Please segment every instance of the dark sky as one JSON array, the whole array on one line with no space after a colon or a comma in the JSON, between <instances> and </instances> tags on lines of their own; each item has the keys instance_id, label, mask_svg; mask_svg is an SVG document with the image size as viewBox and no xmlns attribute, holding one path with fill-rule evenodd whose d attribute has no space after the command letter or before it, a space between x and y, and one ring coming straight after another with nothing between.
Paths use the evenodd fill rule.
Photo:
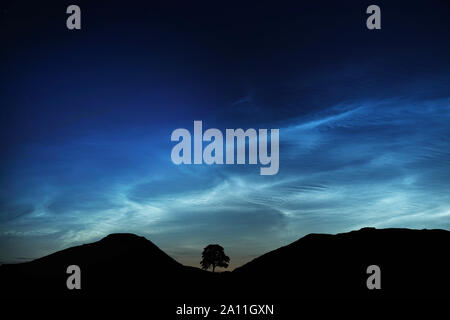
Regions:
<instances>
[{"instance_id":1,"label":"dark sky","mask_svg":"<svg viewBox=\"0 0 450 320\"><path fill-rule=\"evenodd\" d=\"M96 240L112 232L133 232L147 237L182 263L197 265L203 248L210 243L220 243L231 258L233 267L312 232L332 233L348 231L365 226L450 229L450 3L446 1L157 1L112 1L11 1L1 4L0 177L0 262L21 261L42 256L59 249ZM193 120L202 120L204 128L280 128L280 170L276 176L260 176L258 165L174 165L169 156L174 145L169 136L177 127L193 131ZM81 6L82 30L70 31L66 28L66 7L72 3ZM372 4L380 5L382 30L367 30L365 8Z\"/></svg>"}]
</instances>

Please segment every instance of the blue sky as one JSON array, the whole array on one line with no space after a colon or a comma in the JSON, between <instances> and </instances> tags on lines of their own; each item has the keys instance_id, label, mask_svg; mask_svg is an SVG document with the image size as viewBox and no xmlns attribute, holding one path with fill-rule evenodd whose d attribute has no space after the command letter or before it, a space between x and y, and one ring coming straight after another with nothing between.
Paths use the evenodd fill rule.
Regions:
<instances>
[{"instance_id":1,"label":"blue sky","mask_svg":"<svg viewBox=\"0 0 450 320\"><path fill-rule=\"evenodd\" d=\"M2 51L0 211L0 262L16 262L38 257L74 245L94 241L112 232L131 232L143 235L181 262L198 266L202 249L209 243L220 243L231 258L233 267L312 232L339 233L367 226L450 229L450 115L449 6L444 1L420 2L406 10L401 4L381 3L383 29L373 33L365 28L364 3L318 6L289 3L275 8L268 1L244 6L236 2L222 8L206 3L171 6L157 1L123 8L79 4L86 14L81 32L64 30L64 3L48 9L24 11L12 4L3 12L5 47ZM203 128L280 128L280 170L276 176L260 176L258 166L174 165L170 159L172 130L182 127L193 131L193 120L203 120ZM39 29L26 28L41 18L45 20Z\"/></svg>"}]
</instances>

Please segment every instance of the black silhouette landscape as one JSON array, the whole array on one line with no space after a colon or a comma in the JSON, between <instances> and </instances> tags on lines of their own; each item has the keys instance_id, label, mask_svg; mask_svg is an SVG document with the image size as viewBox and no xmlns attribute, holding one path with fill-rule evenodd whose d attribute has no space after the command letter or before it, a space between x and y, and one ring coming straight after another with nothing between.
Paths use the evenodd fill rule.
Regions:
<instances>
[{"instance_id":1,"label":"black silhouette landscape","mask_svg":"<svg viewBox=\"0 0 450 320\"><path fill-rule=\"evenodd\" d=\"M360 230L335 235L323 234L310 234L286 246L263 255L231 272L214 273L182 265L166 254L150 241L133 234L112 234L96 242L66 249L27 263L0 266L1 292L9 297L104 298L185 299L213 300L218 299L272 299L276 300L314 298L446 298L450 287L448 250L450 243L450 231L437 230L382 229L364 228ZM82 274L82 290L68 290L66 286L66 267L74 264L80 266ZM366 285L367 274L366 270L369 265L378 265L381 270L381 290L369 290Z\"/></svg>"}]
</instances>

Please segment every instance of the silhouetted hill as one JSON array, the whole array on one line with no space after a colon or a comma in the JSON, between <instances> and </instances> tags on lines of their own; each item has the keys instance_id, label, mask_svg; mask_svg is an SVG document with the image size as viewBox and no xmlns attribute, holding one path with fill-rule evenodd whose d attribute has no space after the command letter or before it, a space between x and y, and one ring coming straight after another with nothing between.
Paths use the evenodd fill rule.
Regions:
<instances>
[{"instance_id":1,"label":"silhouetted hill","mask_svg":"<svg viewBox=\"0 0 450 320\"><path fill-rule=\"evenodd\" d=\"M42 265L47 267L48 264L54 265L65 264L75 261L80 265L94 265L100 263L128 264L137 261L144 264L148 264L153 268L176 268L182 266L150 241L143 237L127 233L119 233L117 234L111 234L96 242L66 249L33 261L28 264L36 266Z\"/></svg>"},{"instance_id":2,"label":"silhouetted hill","mask_svg":"<svg viewBox=\"0 0 450 320\"><path fill-rule=\"evenodd\" d=\"M0 276L3 285L7 284L13 294L22 295L55 296L96 297L136 297L144 295L172 296L177 282L185 278L188 273L204 272L183 266L165 253L150 241L135 234L111 234L96 242L69 248L30 262L19 264L0 266ZM68 290L66 286L66 280L68 276L66 270L69 265L79 265L82 275L82 290Z\"/></svg>"},{"instance_id":3,"label":"silhouetted hill","mask_svg":"<svg viewBox=\"0 0 450 320\"><path fill-rule=\"evenodd\" d=\"M232 272L215 274L191 267L186 267L175 261L147 239L131 234L112 234L99 241L63 250L31 262L0 267L0 281L3 293L9 296L54 297L87 297L102 298L106 297L129 298L174 299L185 301L196 299L202 301L211 300L263 298L278 300L308 298L339 298L346 297L361 298L448 297L447 291L450 286L450 264L447 257L450 243L450 232L442 230L377 229L365 228L360 230L335 235L321 234L310 234L291 244L263 255ZM82 290L68 290L66 286L66 267L73 264L80 266L82 274ZM381 269L381 290L368 290L366 286L368 265L378 265Z\"/></svg>"},{"instance_id":4,"label":"silhouetted hill","mask_svg":"<svg viewBox=\"0 0 450 320\"><path fill-rule=\"evenodd\" d=\"M448 250L450 243L450 232L441 230L377 229L373 228L364 228L360 230L335 235L323 234L310 234L295 242L259 257L234 271L236 278L245 280L252 295L264 291L264 296L287 297L299 296L304 297L388 297L395 298L448 296L447 292L450 284ZM381 290L367 290L366 280L369 276L366 272L369 265L378 265L381 270Z\"/></svg>"}]
</instances>

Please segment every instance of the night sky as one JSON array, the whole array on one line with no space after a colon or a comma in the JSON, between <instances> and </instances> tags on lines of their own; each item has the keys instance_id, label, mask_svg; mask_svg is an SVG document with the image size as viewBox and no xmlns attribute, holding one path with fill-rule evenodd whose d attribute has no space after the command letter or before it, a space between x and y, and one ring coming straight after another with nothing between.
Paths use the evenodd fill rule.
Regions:
<instances>
[{"instance_id":1,"label":"night sky","mask_svg":"<svg viewBox=\"0 0 450 320\"><path fill-rule=\"evenodd\" d=\"M2 3L0 15L1 56L0 71L0 263L27 261L74 245L95 241L112 232L130 232L145 236L181 263L199 266L202 248L211 243L223 245L233 268L263 253L289 243L309 233L339 233L367 226L450 229L450 7L449 1L245 1L146 1L125 1L115 5L110 1L47 1ZM175 165L169 156L175 143L169 140L173 129L185 128L193 132L193 120L203 120L203 128L257 128L280 128L280 171L274 176L260 176L259 165ZM66 7L78 3L82 12L82 30L71 31L66 28ZM372 4L380 5L382 30L367 30L365 8Z\"/></svg>"}]
</instances>

